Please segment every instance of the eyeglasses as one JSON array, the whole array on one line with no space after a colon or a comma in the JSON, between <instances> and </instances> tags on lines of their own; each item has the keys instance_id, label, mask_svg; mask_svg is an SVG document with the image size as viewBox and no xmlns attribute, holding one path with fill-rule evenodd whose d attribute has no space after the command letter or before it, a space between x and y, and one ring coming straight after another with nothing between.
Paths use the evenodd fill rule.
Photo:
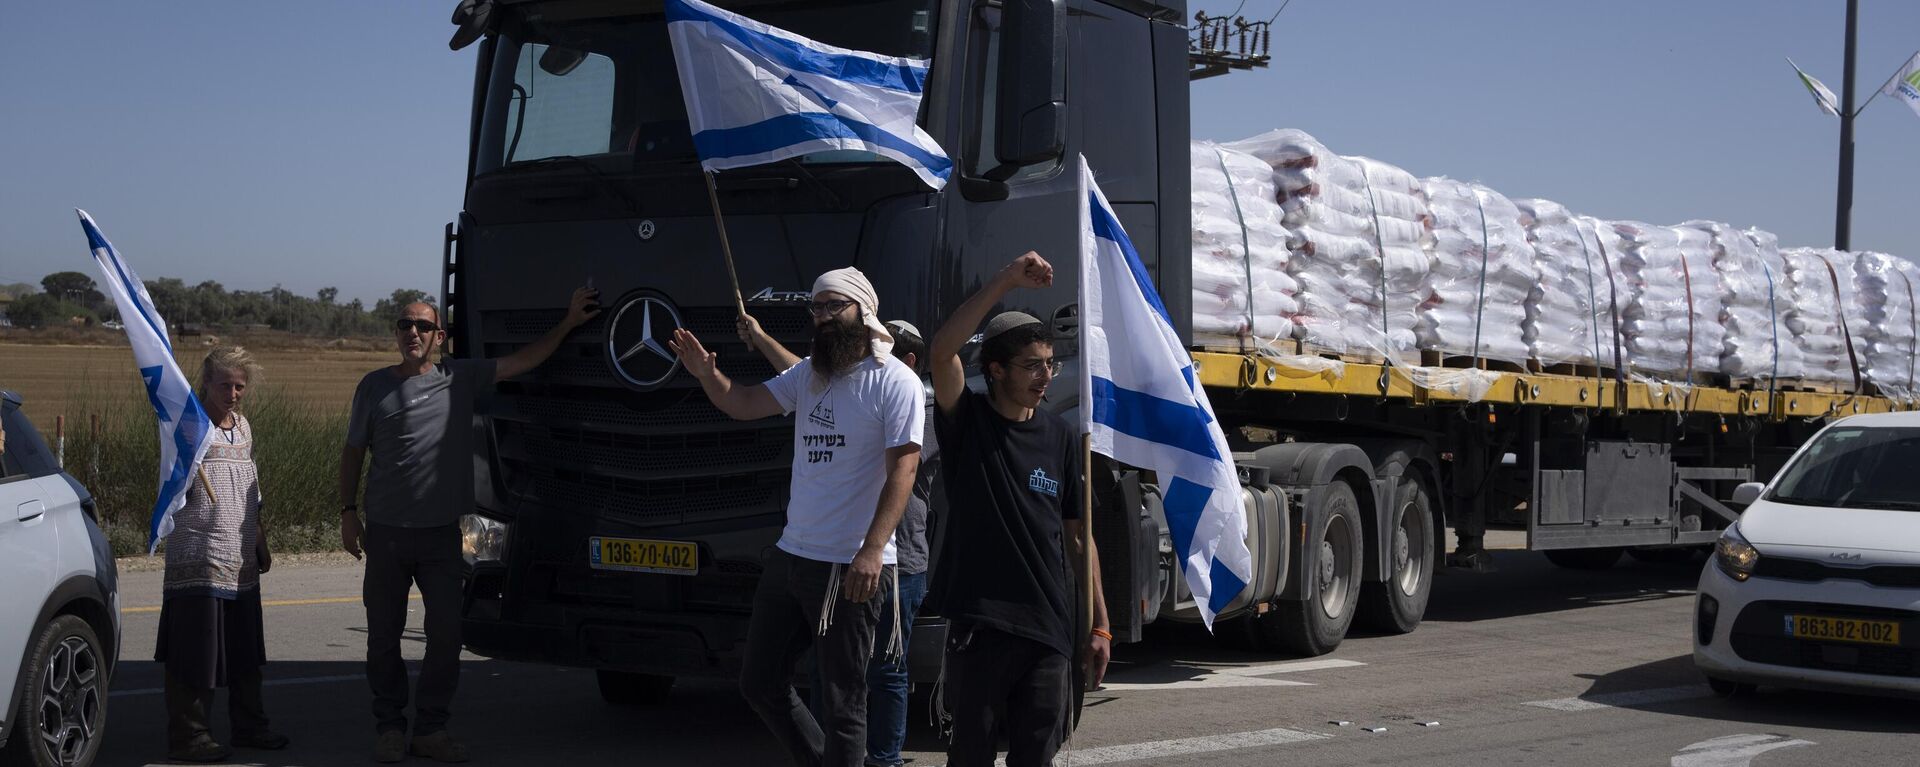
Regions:
<instances>
[{"instance_id":1,"label":"eyeglasses","mask_svg":"<svg viewBox=\"0 0 1920 767\"><path fill-rule=\"evenodd\" d=\"M1032 359L1022 362L1016 362L1012 365L1033 375L1039 374L1044 369L1049 375L1057 375L1062 368L1062 363L1055 359Z\"/></svg>"},{"instance_id":2,"label":"eyeglasses","mask_svg":"<svg viewBox=\"0 0 1920 767\"><path fill-rule=\"evenodd\" d=\"M814 302L809 303L808 310L815 318L824 318L837 315L855 302L847 300L836 300L838 301Z\"/></svg>"},{"instance_id":3,"label":"eyeglasses","mask_svg":"<svg viewBox=\"0 0 1920 767\"><path fill-rule=\"evenodd\" d=\"M435 332L440 329L438 325L430 320L410 319L403 318L396 321L395 326L397 332L406 332L410 327L423 335Z\"/></svg>"}]
</instances>

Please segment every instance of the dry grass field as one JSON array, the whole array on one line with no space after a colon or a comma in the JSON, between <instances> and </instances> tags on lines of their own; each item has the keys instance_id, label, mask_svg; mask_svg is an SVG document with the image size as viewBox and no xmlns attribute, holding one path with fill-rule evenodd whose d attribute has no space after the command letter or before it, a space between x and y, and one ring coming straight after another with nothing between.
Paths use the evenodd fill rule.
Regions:
<instances>
[{"instance_id":1,"label":"dry grass field","mask_svg":"<svg viewBox=\"0 0 1920 767\"><path fill-rule=\"evenodd\" d=\"M0 387L22 395L25 411L39 428L51 435L57 415L67 415L68 430L84 426L90 411L109 409L120 402L144 402L144 394L129 347L10 344L0 343ZM265 349L254 352L266 372L258 392L310 406L323 413L345 413L355 385L366 372L394 362L396 353L321 349ZM190 380L196 378L205 347L176 346L177 361Z\"/></svg>"},{"instance_id":2,"label":"dry grass field","mask_svg":"<svg viewBox=\"0 0 1920 767\"><path fill-rule=\"evenodd\" d=\"M96 496L105 530L117 554L143 551L157 484L158 444L155 421L127 346L0 343L0 387L20 393L25 411L52 444L57 416L65 415L64 468ZM276 344L248 344L265 370L242 410L253 424L269 538L277 551L327 550L338 545L335 488L340 448L353 389L364 373L397 360L396 353L331 349L319 344ZM179 345L177 361L190 380L197 380L205 344Z\"/></svg>"}]
</instances>

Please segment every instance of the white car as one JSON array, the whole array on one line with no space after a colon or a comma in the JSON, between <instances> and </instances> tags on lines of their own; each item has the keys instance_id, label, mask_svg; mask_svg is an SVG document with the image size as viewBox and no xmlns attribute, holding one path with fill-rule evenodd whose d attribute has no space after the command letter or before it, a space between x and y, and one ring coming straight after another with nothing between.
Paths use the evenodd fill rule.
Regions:
<instances>
[{"instance_id":1,"label":"white car","mask_svg":"<svg viewBox=\"0 0 1920 767\"><path fill-rule=\"evenodd\" d=\"M0 763L42 766L91 764L104 738L109 684L119 645L120 627L115 567L106 538L94 521L92 496L61 469L36 430L21 411L19 397L0 390L0 427L4 427L4 448L0 455L0 585L0 691L8 695L0 713Z\"/></svg>"},{"instance_id":2,"label":"white car","mask_svg":"<svg viewBox=\"0 0 1920 767\"><path fill-rule=\"evenodd\" d=\"M1830 424L1800 448L1770 484L1746 483L1735 489L1734 505L1748 504L1738 521L1721 536L1700 578L1695 614L1694 660L1716 692L1727 696L1751 692L1757 684L1895 695L1920 695L1920 412L1853 416Z\"/></svg>"}]
</instances>

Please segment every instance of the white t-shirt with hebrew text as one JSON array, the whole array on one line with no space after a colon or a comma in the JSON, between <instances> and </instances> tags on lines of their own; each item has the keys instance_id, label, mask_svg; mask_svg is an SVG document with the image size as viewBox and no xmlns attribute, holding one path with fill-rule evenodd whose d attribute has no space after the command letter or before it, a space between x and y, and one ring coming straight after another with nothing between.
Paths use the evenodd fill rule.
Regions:
<instances>
[{"instance_id":1,"label":"white t-shirt with hebrew text","mask_svg":"<svg viewBox=\"0 0 1920 767\"><path fill-rule=\"evenodd\" d=\"M785 412L795 415L794 454L786 525L777 546L785 552L815 561L848 563L857 555L874 517L885 478L885 451L890 448L921 444L924 424L924 392L920 380L906 365L887 353L866 357L846 373L830 378L818 378L809 360L802 361L764 384ZM890 538L883 552L883 564L896 564L896 547Z\"/></svg>"}]
</instances>

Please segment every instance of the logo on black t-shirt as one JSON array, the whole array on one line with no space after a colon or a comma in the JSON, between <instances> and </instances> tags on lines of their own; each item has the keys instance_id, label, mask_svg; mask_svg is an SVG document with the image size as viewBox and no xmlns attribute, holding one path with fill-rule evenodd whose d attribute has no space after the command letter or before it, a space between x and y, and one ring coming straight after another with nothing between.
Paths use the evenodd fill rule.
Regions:
<instances>
[{"instance_id":1,"label":"logo on black t-shirt","mask_svg":"<svg viewBox=\"0 0 1920 767\"><path fill-rule=\"evenodd\" d=\"M1044 470L1036 468L1029 476L1029 489L1038 492L1058 498L1060 484L1058 480L1048 476Z\"/></svg>"}]
</instances>

